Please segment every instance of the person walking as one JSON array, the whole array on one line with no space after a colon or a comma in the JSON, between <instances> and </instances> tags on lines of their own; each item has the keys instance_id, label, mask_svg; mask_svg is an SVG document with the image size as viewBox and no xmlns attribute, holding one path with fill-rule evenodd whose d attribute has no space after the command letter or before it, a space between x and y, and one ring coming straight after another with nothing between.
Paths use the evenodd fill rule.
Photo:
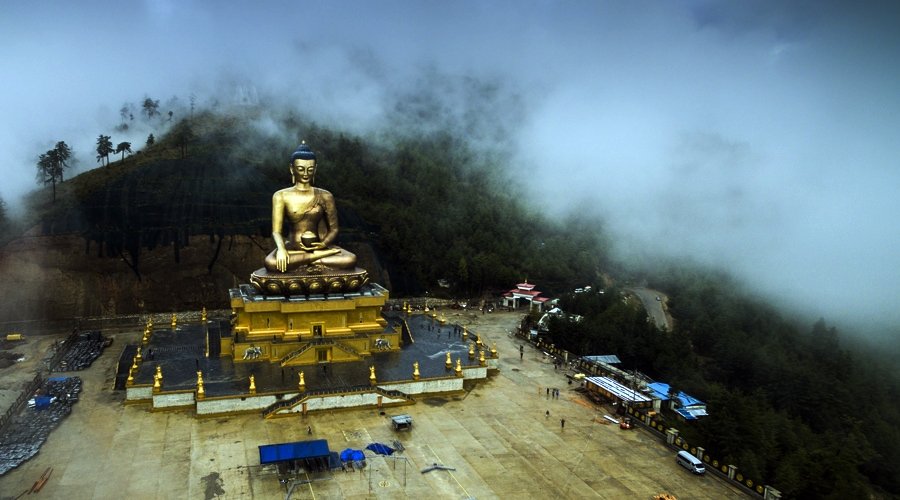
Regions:
<instances>
[{"instance_id":1,"label":"person walking","mask_svg":"<svg viewBox=\"0 0 900 500\"><path fill-rule=\"evenodd\" d=\"M565 419L563 418L560 420L561 424L561 429L564 429L565 423Z\"/></svg>"},{"instance_id":2,"label":"person walking","mask_svg":"<svg viewBox=\"0 0 900 500\"><path fill-rule=\"evenodd\" d=\"M549 419L550 413L548 409L545 413L545 419Z\"/></svg>"}]
</instances>

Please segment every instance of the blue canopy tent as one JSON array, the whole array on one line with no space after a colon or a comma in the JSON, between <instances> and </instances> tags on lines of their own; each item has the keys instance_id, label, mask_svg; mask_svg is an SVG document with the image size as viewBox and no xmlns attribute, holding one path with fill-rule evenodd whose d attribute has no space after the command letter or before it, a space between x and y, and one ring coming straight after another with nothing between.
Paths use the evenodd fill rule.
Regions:
<instances>
[{"instance_id":1,"label":"blue canopy tent","mask_svg":"<svg viewBox=\"0 0 900 500\"><path fill-rule=\"evenodd\" d=\"M344 450L340 453L340 458L342 462L355 461L364 461L365 457L364 453L360 450L356 450L348 448Z\"/></svg>"},{"instance_id":2,"label":"blue canopy tent","mask_svg":"<svg viewBox=\"0 0 900 500\"><path fill-rule=\"evenodd\" d=\"M329 458L331 453L328 447L327 440L312 440L299 442L264 445L258 445L261 465L275 464L281 474L288 471L302 469L308 472L324 471L329 469Z\"/></svg>"}]
</instances>

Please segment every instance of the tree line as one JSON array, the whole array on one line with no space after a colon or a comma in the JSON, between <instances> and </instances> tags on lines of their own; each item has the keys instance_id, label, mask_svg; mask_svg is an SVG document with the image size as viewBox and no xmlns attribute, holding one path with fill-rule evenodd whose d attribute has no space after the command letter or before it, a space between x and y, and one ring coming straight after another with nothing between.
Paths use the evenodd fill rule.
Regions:
<instances>
[{"instance_id":1,"label":"tree line","mask_svg":"<svg viewBox=\"0 0 900 500\"><path fill-rule=\"evenodd\" d=\"M56 185L64 181L64 170L71 167L75 160L72 149L65 141L58 141L55 147L40 155L36 163L38 184L52 185L52 201L56 202ZM121 155L120 161L124 162L126 155L133 155L132 142L124 141L114 144L110 135L100 134L95 142L96 161L102 166L110 166L110 155ZM177 125L175 137L182 159L186 157L188 146L195 136L189 122ZM145 97L141 105L141 113L149 124L162 117L159 100ZM134 122L134 105L126 102L120 109L121 122L115 129L121 133L129 130L129 122ZM152 147L157 142L154 133L149 133L144 147ZM193 119L196 102L196 96L192 94L190 98L190 115ZM165 114L168 118L167 123L172 122L176 111L170 108ZM175 108L178 103L177 96L169 100L169 106Z\"/></svg>"}]
</instances>

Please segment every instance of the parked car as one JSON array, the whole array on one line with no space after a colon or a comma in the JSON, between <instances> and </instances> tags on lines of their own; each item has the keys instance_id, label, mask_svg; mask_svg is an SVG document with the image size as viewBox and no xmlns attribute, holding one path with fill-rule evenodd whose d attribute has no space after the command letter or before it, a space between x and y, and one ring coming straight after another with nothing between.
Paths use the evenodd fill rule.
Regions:
<instances>
[{"instance_id":1,"label":"parked car","mask_svg":"<svg viewBox=\"0 0 900 500\"><path fill-rule=\"evenodd\" d=\"M695 474L705 474L705 467L702 461L686 451L679 451L676 457L676 463L687 469Z\"/></svg>"}]
</instances>

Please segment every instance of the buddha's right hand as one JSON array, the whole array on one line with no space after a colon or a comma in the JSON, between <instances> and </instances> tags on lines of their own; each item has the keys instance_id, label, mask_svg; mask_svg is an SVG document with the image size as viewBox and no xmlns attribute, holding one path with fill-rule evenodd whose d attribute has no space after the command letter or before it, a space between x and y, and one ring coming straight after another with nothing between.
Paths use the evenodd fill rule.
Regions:
<instances>
[{"instance_id":1,"label":"buddha's right hand","mask_svg":"<svg viewBox=\"0 0 900 500\"><path fill-rule=\"evenodd\" d=\"M281 272L286 272L287 268L288 260L288 255L287 250L278 248L275 253L276 268Z\"/></svg>"}]
</instances>

